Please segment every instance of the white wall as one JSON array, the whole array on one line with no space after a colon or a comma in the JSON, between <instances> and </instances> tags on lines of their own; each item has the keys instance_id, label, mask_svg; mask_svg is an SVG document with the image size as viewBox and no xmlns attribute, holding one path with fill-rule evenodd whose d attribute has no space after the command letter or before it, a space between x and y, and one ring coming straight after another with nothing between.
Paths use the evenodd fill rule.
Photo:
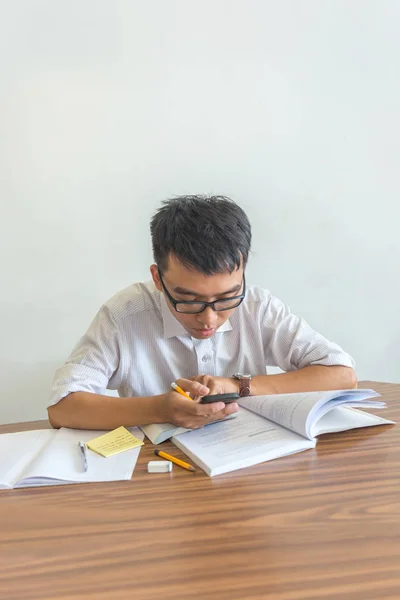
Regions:
<instances>
[{"instance_id":1,"label":"white wall","mask_svg":"<svg viewBox=\"0 0 400 600\"><path fill-rule=\"evenodd\" d=\"M0 0L0 97L1 295L1 381L0 422L43 418L52 374L84 331L100 304L120 288L147 276L151 257L148 220L162 199L173 194L217 192L233 196L247 211L254 225L254 253L249 266L249 280L269 288L307 318L314 327L340 343L356 357L359 377L395 381L400 379L399 267L400 49L400 3L395 0L201 0L14 0Z\"/></svg>"}]
</instances>

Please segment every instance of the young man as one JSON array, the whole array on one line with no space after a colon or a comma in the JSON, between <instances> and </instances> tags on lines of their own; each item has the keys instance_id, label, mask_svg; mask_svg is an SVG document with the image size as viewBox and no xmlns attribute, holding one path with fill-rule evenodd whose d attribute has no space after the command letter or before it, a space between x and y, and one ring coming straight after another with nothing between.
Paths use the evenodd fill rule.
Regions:
<instances>
[{"instance_id":1,"label":"young man","mask_svg":"<svg viewBox=\"0 0 400 600\"><path fill-rule=\"evenodd\" d=\"M317 333L303 320L292 314L287 306L263 289L246 286L245 271L251 244L251 228L247 216L239 206L226 197L187 196L166 201L151 220L151 232L155 264L150 267L152 282L134 284L116 295L104 304L66 362L55 374L48 414L52 426L91 429L111 429L116 427L169 422L185 427L198 428L211 421L220 419L238 410L236 402L225 406L222 402L206 405L191 401L171 389L171 382L175 381L196 400L207 394L234 392L249 395L271 394L318 390L351 388L357 386L353 359L338 346ZM266 375L266 366L278 366L285 372L278 375ZM118 389L119 398L106 396L106 389Z\"/></svg>"}]
</instances>

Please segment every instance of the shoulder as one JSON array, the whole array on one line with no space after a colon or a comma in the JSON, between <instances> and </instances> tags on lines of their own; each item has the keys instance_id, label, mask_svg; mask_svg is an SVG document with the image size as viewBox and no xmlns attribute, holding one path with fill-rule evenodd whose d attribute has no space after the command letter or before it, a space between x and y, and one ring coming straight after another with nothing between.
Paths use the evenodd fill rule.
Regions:
<instances>
[{"instance_id":1,"label":"shoulder","mask_svg":"<svg viewBox=\"0 0 400 600\"><path fill-rule=\"evenodd\" d=\"M143 315L143 313L156 312L160 311L160 302L159 293L152 281L135 283L122 290L113 296L106 302L104 303L103 307L116 322L120 321L126 318Z\"/></svg>"},{"instance_id":2,"label":"shoulder","mask_svg":"<svg viewBox=\"0 0 400 600\"><path fill-rule=\"evenodd\" d=\"M273 296L269 290L256 286L249 286L247 290L245 299L240 308L243 316L247 319L254 319L259 322L264 322L269 321L286 316L290 312L290 308L279 299Z\"/></svg>"},{"instance_id":3,"label":"shoulder","mask_svg":"<svg viewBox=\"0 0 400 600\"><path fill-rule=\"evenodd\" d=\"M237 318L243 319L247 322L251 321L258 322L262 319L269 306L271 299L271 295L269 291L258 286L247 286L245 299L239 307L236 314Z\"/></svg>"},{"instance_id":4,"label":"shoulder","mask_svg":"<svg viewBox=\"0 0 400 600\"><path fill-rule=\"evenodd\" d=\"M258 310L264 308L268 306L272 299L271 293L267 290L258 286L249 286L246 291L246 295L243 304L243 306L248 308L250 310Z\"/></svg>"},{"instance_id":5,"label":"shoulder","mask_svg":"<svg viewBox=\"0 0 400 600\"><path fill-rule=\"evenodd\" d=\"M259 303L268 302L271 298L271 293L267 290L258 286L251 285L247 288L245 301L248 302Z\"/></svg>"},{"instance_id":6,"label":"shoulder","mask_svg":"<svg viewBox=\"0 0 400 600\"><path fill-rule=\"evenodd\" d=\"M272 295L270 291L266 289L256 286L250 286L246 292L246 297L244 303L257 306L266 310L275 310L284 308L290 311L290 307L283 301L277 297Z\"/></svg>"}]
</instances>

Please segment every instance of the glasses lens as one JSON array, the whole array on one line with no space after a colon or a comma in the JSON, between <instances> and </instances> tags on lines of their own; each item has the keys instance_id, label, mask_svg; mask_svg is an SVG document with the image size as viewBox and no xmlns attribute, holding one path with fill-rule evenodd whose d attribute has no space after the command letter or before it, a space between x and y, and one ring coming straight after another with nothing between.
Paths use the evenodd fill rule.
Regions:
<instances>
[{"instance_id":1,"label":"glasses lens","mask_svg":"<svg viewBox=\"0 0 400 600\"><path fill-rule=\"evenodd\" d=\"M195 303L191 304L181 303L177 302L175 307L177 312L189 314L193 314L198 313L203 311L205 307L204 303Z\"/></svg>"},{"instance_id":2,"label":"glasses lens","mask_svg":"<svg viewBox=\"0 0 400 600\"><path fill-rule=\"evenodd\" d=\"M189 314L194 314L202 312L205 308L206 305L203 303L193 303L189 304L182 302L178 302L176 305L177 312ZM229 310L234 308L240 305L243 299L241 298L228 298L226 299L218 300L214 302L214 306L216 311L220 311Z\"/></svg>"},{"instance_id":3,"label":"glasses lens","mask_svg":"<svg viewBox=\"0 0 400 600\"><path fill-rule=\"evenodd\" d=\"M234 298L226 298L228 299L218 300L214 303L215 309L216 311L220 311L232 309L240 305L242 301L241 297L240 299Z\"/></svg>"}]
</instances>

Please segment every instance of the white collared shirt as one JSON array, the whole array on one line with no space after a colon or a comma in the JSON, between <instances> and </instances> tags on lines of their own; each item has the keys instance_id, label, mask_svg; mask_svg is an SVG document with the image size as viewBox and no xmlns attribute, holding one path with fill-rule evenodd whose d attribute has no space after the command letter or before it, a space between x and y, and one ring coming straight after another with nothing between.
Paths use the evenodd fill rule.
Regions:
<instances>
[{"instance_id":1,"label":"white collared shirt","mask_svg":"<svg viewBox=\"0 0 400 600\"><path fill-rule=\"evenodd\" d=\"M238 372L265 375L269 366L276 366L286 372L310 365L342 365L355 368L353 359L338 346L317 333L302 319L291 313L289 308L267 291L255 286L247 289L245 300L211 338L200 340L191 337L173 315L166 303L164 295L157 290L152 282L134 284L118 293L102 306L86 333L73 350L66 363L56 371L49 404L54 404L71 392L82 391L105 394L107 389L117 390L121 397L151 396L166 392L172 381L200 374L229 377Z\"/></svg>"}]
</instances>

